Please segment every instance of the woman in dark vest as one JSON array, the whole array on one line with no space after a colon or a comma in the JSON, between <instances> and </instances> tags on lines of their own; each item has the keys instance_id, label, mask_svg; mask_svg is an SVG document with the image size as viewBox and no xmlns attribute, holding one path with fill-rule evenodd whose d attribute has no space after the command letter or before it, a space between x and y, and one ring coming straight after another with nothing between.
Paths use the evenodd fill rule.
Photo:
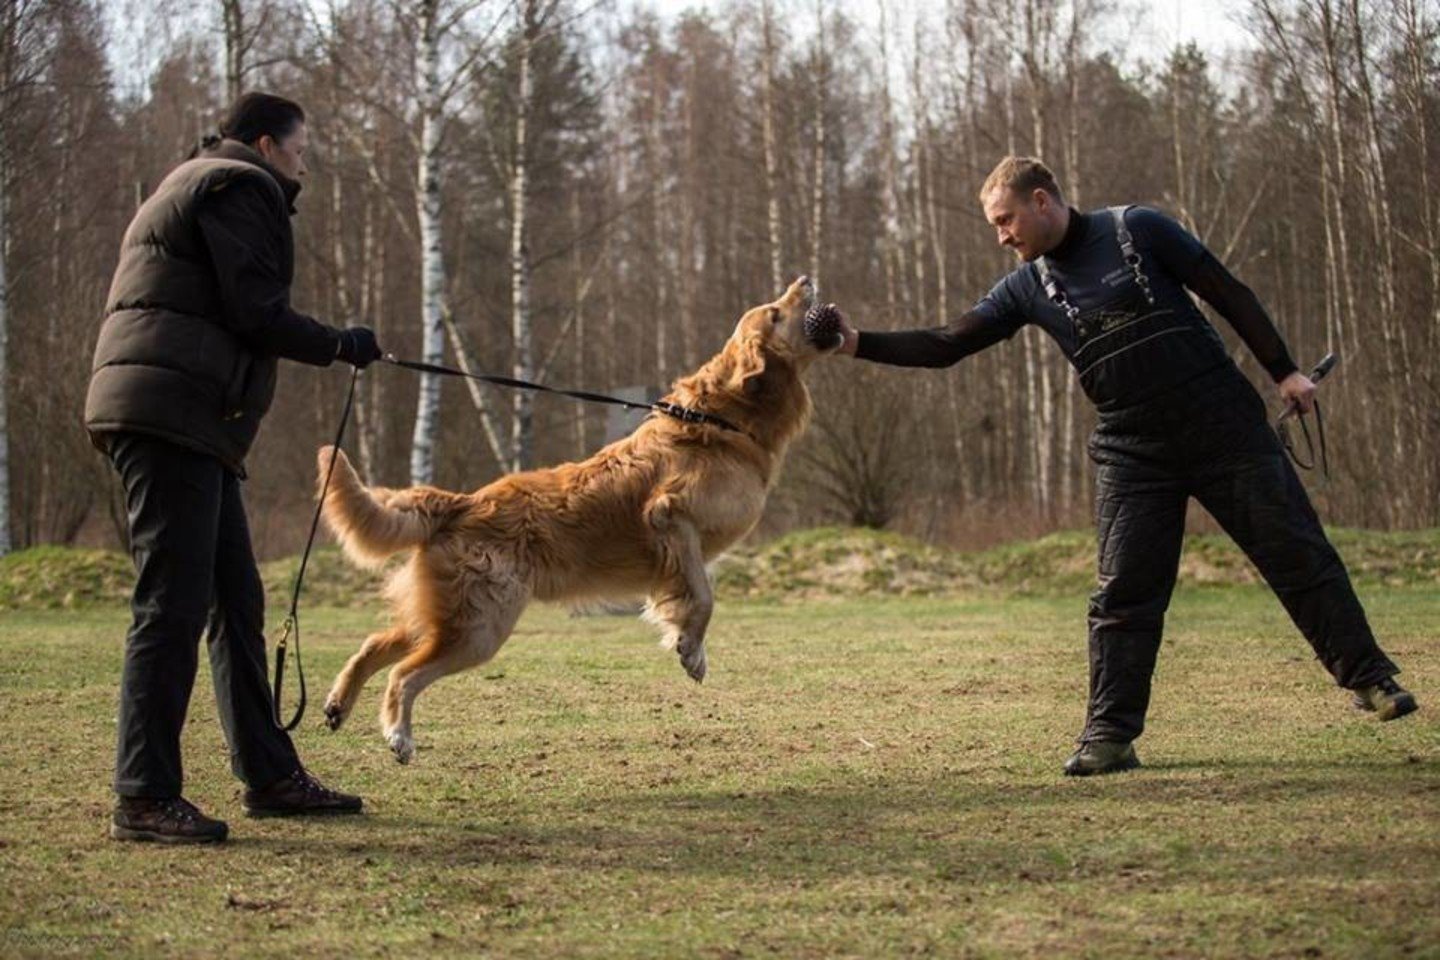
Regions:
<instances>
[{"instance_id":1,"label":"woman in dark vest","mask_svg":"<svg viewBox=\"0 0 1440 960\"><path fill-rule=\"evenodd\" d=\"M199 637L207 632L212 675L234 773L245 783L244 810L252 816L358 812L362 800L325 788L305 770L288 735L276 725L266 674L263 589L255 562L240 488L246 455L274 396L278 358L324 367L339 359L361 368L382 355L371 329L337 329L292 310L288 302L295 258L290 220L305 168L307 133L302 108L281 97L249 92L232 106L220 130L166 177L137 212L124 237L96 348L84 419L93 440L114 464L125 488L131 549L138 574L121 683L112 836L118 839L210 843L227 837L226 823L207 817L182 797L180 738L198 664Z\"/></svg>"}]
</instances>

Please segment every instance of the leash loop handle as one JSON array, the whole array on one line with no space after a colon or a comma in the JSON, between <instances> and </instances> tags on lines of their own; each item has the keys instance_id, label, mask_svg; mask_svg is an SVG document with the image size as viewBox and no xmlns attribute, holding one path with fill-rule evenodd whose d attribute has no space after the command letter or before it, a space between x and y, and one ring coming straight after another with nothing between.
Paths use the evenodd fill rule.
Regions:
<instances>
[{"instance_id":1,"label":"leash loop handle","mask_svg":"<svg viewBox=\"0 0 1440 960\"><path fill-rule=\"evenodd\" d=\"M1275 428L1284 449L1295 465L1305 470L1312 470L1319 466L1324 477L1329 479L1328 453L1323 416L1320 403L1317 399L1312 403L1317 435L1313 439L1306 421L1306 414L1293 404L1286 407L1277 420ZM1317 385L1334 369L1339 360L1338 355L1332 352L1327 354L1314 366L1308 378ZM1307 452L1306 458L1302 459L1292 438L1288 422L1291 418L1298 422Z\"/></svg>"},{"instance_id":2,"label":"leash loop handle","mask_svg":"<svg viewBox=\"0 0 1440 960\"><path fill-rule=\"evenodd\" d=\"M289 611L276 647L276 658L272 695L275 723L286 732L293 731L301 722L307 706L307 689L301 656L301 636L298 607L308 563L316 538L325 500L338 456L338 452L354 405L360 369L356 366L352 371L348 392L332 446L332 453L317 502L305 548L295 579ZM295 644L295 664L299 687L299 697L295 711L288 723L282 720L281 699L289 640L293 636Z\"/></svg>"},{"instance_id":3,"label":"leash loop handle","mask_svg":"<svg viewBox=\"0 0 1440 960\"><path fill-rule=\"evenodd\" d=\"M298 724L304 712L306 700L306 688L302 663L299 657L299 644L298 621L294 615L286 617L281 636L275 646L276 659L273 683L273 703L275 724L287 732L292 731ZM301 693L296 713L288 724L282 719L280 708L288 643L293 632L296 638L296 664Z\"/></svg>"}]
</instances>

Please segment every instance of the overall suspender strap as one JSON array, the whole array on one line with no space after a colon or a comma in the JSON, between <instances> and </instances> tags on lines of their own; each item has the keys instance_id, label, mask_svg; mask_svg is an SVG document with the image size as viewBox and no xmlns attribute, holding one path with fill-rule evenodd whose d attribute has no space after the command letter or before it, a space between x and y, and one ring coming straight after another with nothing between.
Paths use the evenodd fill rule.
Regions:
<instances>
[{"instance_id":1,"label":"overall suspender strap","mask_svg":"<svg viewBox=\"0 0 1440 960\"><path fill-rule=\"evenodd\" d=\"M1116 206L1109 208L1114 226L1116 239L1124 262L1131 270L1135 281L1150 305L1154 306L1155 300L1148 276L1144 271L1142 258L1125 221L1125 214L1129 207ZM1048 298L1063 310L1072 322L1076 320L1080 312L1053 276L1048 260L1043 254L1034 261L1039 278Z\"/></svg>"},{"instance_id":2,"label":"overall suspender strap","mask_svg":"<svg viewBox=\"0 0 1440 960\"><path fill-rule=\"evenodd\" d=\"M1114 206L1109 209L1115 228L1117 241L1124 256L1128 257L1136 254L1132 236L1125 221L1124 216L1129 206Z\"/></svg>"},{"instance_id":3,"label":"overall suspender strap","mask_svg":"<svg viewBox=\"0 0 1440 960\"><path fill-rule=\"evenodd\" d=\"M1125 222L1125 214L1129 207L1125 206L1117 206L1109 208L1115 227L1116 237L1119 244L1124 262L1131 268L1135 281L1142 291L1148 303L1153 306L1155 301L1148 277L1144 272L1142 259Z\"/></svg>"},{"instance_id":4,"label":"overall suspender strap","mask_svg":"<svg viewBox=\"0 0 1440 960\"><path fill-rule=\"evenodd\" d=\"M1034 260L1043 287L1048 297L1066 313L1068 319L1075 323L1079 313L1078 308L1072 303L1053 277L1047 260L1043 255Z\"/></svg>"}]
</instances>

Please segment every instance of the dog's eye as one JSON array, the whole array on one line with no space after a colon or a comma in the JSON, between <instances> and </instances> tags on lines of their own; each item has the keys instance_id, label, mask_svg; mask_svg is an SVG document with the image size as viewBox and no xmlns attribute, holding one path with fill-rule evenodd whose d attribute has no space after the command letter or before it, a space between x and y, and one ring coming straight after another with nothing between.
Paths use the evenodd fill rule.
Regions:
<instances>
[{"instance_id":1,"label":"dog's eye","mask_svg":"<svg viewBox=\"0 0 1440 960\"><path fill-rule=\"evenodd\" d=\"M770 307L770 319L773 324L777 324L782 320L781 313L778 308Z\"/></svg>"}]
</instances>

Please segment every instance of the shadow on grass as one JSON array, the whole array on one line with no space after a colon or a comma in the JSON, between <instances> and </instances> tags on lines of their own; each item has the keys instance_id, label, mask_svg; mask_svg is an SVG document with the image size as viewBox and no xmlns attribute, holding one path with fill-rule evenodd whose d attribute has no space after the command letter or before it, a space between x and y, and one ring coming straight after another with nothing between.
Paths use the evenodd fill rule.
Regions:
<instances>
[{"instance_id":1,"label":"shadow on grass","mask_svg":"<svg viewBox=\"0 0 1440 960\"><path fill-rule=\"evenodd\" d=\"M569 801L523 811L508 809L478 791L472 802L444 807L462 816L371 814L363 820L321 821L301 839L244 838L236 843L341 861L362 858L370 864L426 862L440 869L503 865L543 866L564 871L612 871L825 883L916 876L969 883L1060 882L1097 876L1190 882L1200 875L1280 882L1300 876L1348 883L1366 875L1385 876L1392 866L1385 851L1363 828L1329 832L1332 810L1345 816L1377 809L1409 791L1422 806L1439 786L1432 763L1428 777L1406 777L1401 769L1417 766L1376 761L1336 764L1304 760L1285 763L1174 764L1157 770L1212 769L1216 776L1148 778L1144 772L1091 780L1028 784L944 782L774 788L760 791L655 791L619 793L600 800ZM1440 869L1440 845L1424 844L1411 851L1432 873Z\"/></svg>"}]
</instances>

